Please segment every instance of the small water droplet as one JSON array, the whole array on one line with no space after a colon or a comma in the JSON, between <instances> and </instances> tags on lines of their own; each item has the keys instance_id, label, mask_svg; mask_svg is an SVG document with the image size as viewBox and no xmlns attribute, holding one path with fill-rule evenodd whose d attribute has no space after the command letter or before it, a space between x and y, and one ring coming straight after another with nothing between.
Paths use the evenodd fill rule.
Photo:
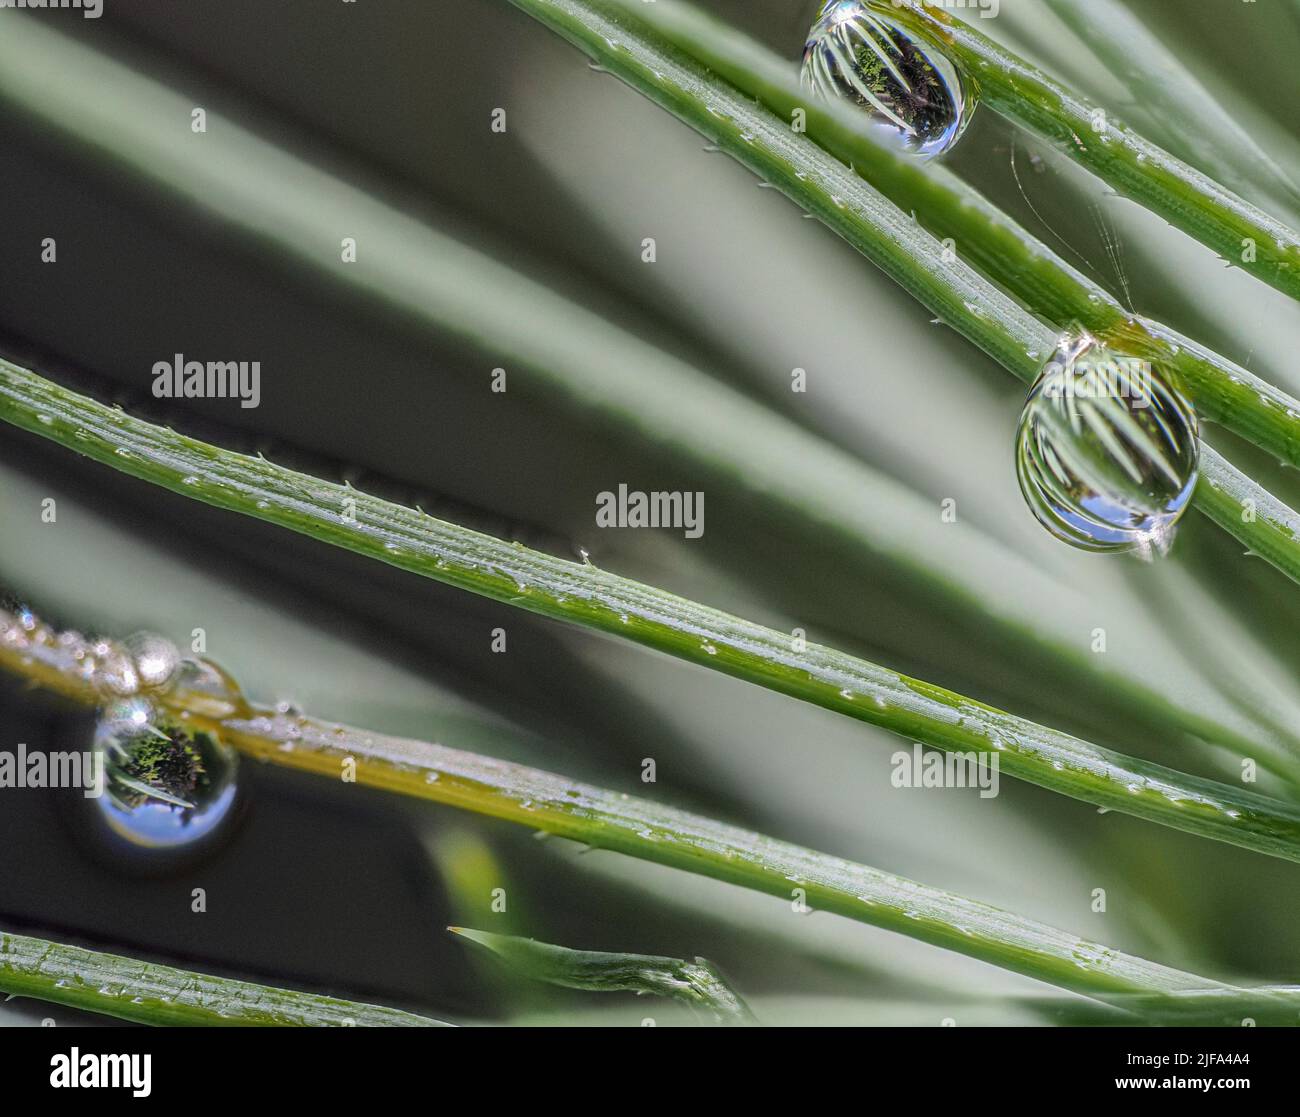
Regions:
<instances>
[{"instance_id":1,"label":"small water droplet","mask_svg":"<svg viewBox=\"0 0 1300 1117\"><path fill-rule=\"evenodd\" d=\"M96 684L106 693L126 697L136 694L140 688L140 680L134 660L124 649L109 646L101 651L98 646L96 650L99 654L93 677Z\"/></svg>"},{"instance_id":2,"label":"small water droplet","mask_svg":"<svg viewBox=\"0 0 1300 1117\"><path fill-rule=\"evenodd\" d=\"M1078 327L1067 333L1031 389L1020 420L1016 450L1017 470L1023 495L1040 523L1054 536L1084 550L1135 553L1146 559L1168 551L1176 523L1188 506L1196 484L1199 459L1198 422L1191 405L1147 362L1115 352Z\"/></svg>"},{"instance_id":3,"label":"small water droplet","mask_svg":"<svg viewBox=\"0 0 1300 1117\"><path fill-rule=\"evenodd\" d=\"M885 6L872 0L827 0L807 37L802 70L802 84L827 99L845 98L866 110L874 125L892 144L925 159L951 149L964 130L975 107L975 98L956 65L939 46L909 32Z\"/></svg>"},{"instance_id":4,"label":"small water droplet","mask_svg":"<svg viewBox=\"0 0 1300 1117\"><path fill-rule=\"evenodd\" d=\"M148 632L137 632L124 640L124 646L133 661L139 685L143 689L165 689L174 681L180 672L181 658L178 650L172 642L157 634Z\"/></svg>"},{"instance_id":5,"label":"small water droplet","mask_svg":"<svg viewBox=\"0 0 1300 1117\"><path fill-rule=\"evenodd\" d=\"M206 659L186 659L182 663L174 681L176 703L197 715L218 720L230 718L251 718L252 711L239 686L231 676L220 667Z\"/></svg>"}]
</instances>

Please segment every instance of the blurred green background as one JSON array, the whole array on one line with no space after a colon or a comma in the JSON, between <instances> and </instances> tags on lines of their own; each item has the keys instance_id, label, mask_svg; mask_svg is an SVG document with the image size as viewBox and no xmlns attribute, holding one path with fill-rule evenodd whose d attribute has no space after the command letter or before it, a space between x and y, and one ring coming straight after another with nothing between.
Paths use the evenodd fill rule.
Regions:
<instances>
[{"instance_id":1,"label":"blurred green background","mask_svg":"<svg viewBox=\"0 0 1300 1117\"><path fill-rule=\"evenodd\" d=\"M760 401L933 503L955 498L960 516L931 558L956 571L975 535L1024 558L1044 575L1032 585L1003 584L1088 645L1100 626L1121 669L1209 716L1300 737L1300 627L1293 586L1193 516L1169 559L1154 566L1072 552L1043 534L1021 503L1010 450L1024 388L788 202L501 0L313 2L106 0L104 18L20 13L113 58L408 215L476 247ZM507 757L700 811L1067 927L1107 945L1215 976L1290 983L1300 976L1295 866L1184 836L1003 779L999 796L890 787L890 754L910 743L729 679L496 605L147 486L8 428L0 431L0 586L62 624L117 634L152 628L186 645L195 626L206 629L209 653L260 699L293 701L319 716ZM1096 680L1063 677L933 606L922 587L800 527L519 372L504 395L488 390L494 360L378 298L363 299L15 111L0 113L0 353L151 419L561 554L585 548L600 566L868 657L1121 750L1223 778L1237 772L1191 739L1136 723ZM401 1004L445 1019L634 1022L674 1014L644 1001L518 987L444 932L452 922L589 948L707 957L720 965L765 1022L906 1024L1038 1022L1026 1005L1050 990L968 959L720 884L349 786L246 765L247 814L221 851L178 872L144 877L84 849L55 795L7 793L0 807L0 916L5 927L258 980ZM1102 232L1114 231L1134 304L1297 393L1296 307L982 111L948 163L1116 294L1124 294ZM1292 3L1131 4L1293 175L1297 9ZM985 29L1142 128L1143 106L1038 2L1007 0ZM152 398L152 364L172 356L261 361L262 405ZM706 491L705 535L595 527L595 495L618 487ZM86 717L0 681L0 746L86 747ZM703 5L796 63L816 3L731 0ZM1220 438L1216 442L1282 497L1300 501L1295 478ZM0 1009L2 1023L76 1016L17 1001ZM792 368L808 369L808 393L789 392ZM488 910L493 887L508 889L508 913ZM40 262L40 241L57 238L58 264ZM505 136L487 128L496 106L510 114ZM208 890L208 912L190 914L194 886ZM57 524L40 522L45 496L58 500ZM657 239L657 263L641 262L642 237ZM658 783L640 783L645 757L656 759ZM494 628L508 631L508 652L490 651Z\"/></svg>"}]
</instances>

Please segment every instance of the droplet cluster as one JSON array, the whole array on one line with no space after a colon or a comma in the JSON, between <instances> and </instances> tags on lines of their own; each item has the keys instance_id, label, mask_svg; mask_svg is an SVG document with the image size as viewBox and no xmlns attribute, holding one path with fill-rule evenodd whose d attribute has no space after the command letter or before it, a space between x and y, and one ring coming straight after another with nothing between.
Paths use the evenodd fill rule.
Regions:
<instances>
[{"instance_id":1,"label":"droplet cluster","mask_svg":"<svg viewBox=\"0 0 1300 1117\"><path fill-rule=\"evenodd\" d=\"M207 659L183 657L172 642L155 633L139 632L121 641L84 635L74 630L57 630L24 605L11 610L0 609L0 650L18 654L24 664L83 684L101 702L90 745L104 772L103 794L86 799L97 819L110 833L132 845L158 849L188 845L211 835L231 813L236 799L237 754L210 731L199 731L186 724L189 714L216 720L249 714L250 708L232 677ZM166 713L159 699L167 694L170 706L186 711L180 717Z\"/></svg>"}]
</instances>

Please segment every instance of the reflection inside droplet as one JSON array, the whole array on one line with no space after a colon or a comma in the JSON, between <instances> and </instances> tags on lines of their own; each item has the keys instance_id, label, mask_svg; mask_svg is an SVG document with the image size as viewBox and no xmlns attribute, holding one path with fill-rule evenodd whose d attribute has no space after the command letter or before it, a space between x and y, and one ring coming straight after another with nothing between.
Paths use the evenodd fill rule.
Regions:
<instances>
[{"instance_id":1,"label":"reflection inside droplet","mask_svg":"<svg viewBox=\"0 0 1300 1117\"><path fill-rule=\"evenodd\" d=\"M1040 523L1055 536L1079 548L1097 551L1133 551L1145 559L1168 551L1176 523L1189 504L1196 483L1199 458L1198 423L1191 405L1148 362L1116 353L1078 327L1066 335L1030 390L1019 424L1016 455L1019 480L1024 497Z\"/></svg>"},{"instance_id":2,"label":"reflection inside droplet","mask_svg":"<svg viewBox=\"0 0 1300 1117\"><path fill-rule=\"evenodd\" d=\"M103 794L88 802L112 832L132 845L155 849L170 849L198 843L213 833L231 813L236 797L237 754L211 733L189 729L163 718L143 700L133 699L108 706L95 727L93 748L102 757L105 782Z\"/></svg>"},{"instance_id":3,"label":"reflection inside droplet","mask_svg":"<svg viewBox=\"0 0 1300 1117\"><path fill-rule=\"evenodd\" d=\"M802 82L807 88L828 99L846 98L866 110L876 127L890 143L922 157L931 157L952 148L964 130L976 103L956 64L937 46L905 30L886 6L867 0L829 0L809 33L803 59Z\"/></svg>"}]
</instances>

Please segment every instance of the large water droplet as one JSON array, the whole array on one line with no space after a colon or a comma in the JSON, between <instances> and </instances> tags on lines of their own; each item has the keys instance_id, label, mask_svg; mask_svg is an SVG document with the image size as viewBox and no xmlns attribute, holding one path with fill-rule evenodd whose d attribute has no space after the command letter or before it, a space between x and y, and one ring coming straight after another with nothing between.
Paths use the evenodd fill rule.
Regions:
<instances>
[{"instance_id":1,"label":"large water droplet","mask_svg":"<svg viewBox=\"0 0 1300 1117\"><path fill-rule=\"evenodd\" d=\"M87 801L107 830L130 846L156 850L171 850L206 842L232 813L236 798L237 754L211 733L191 729L164 718L145 701L136 697L107 707L95 727L93 746L96 754L103 757L104 794Z\"/></svg>"},{"instance_id":2,"label":"large water droplet","mask_svg":"<svg viewBox=\"0 0 1300 1117\"><path fill-rule=\"evenodd\" d=\"M1148 362L1115 352L1078 327L1066 334L1031 389L1020 420L1016 449L1018 477L1024 497L1037 518L1054 536L1080 548L1096 551L1133 551L1145 558L1168 551L1177 521L1187 508L1196 483L1199 458L1198 423L1191 405Z\"/></svg>"},{"instance_id":3,"label":"large water droplet","mask_svg":"<svg viewBox=\"0 0 1300 1117\"><path fill-rule=\"evenodd\" d=\"M829 99L844 97L866 109L877 129L893 145L926 159L952 148L965 128L975 107L975 98L955 63L937 46L907 31L887 9L871 0L829 0L809 33L804 53L802 79L804 86Z\"/></svg>"}]
</instances>

